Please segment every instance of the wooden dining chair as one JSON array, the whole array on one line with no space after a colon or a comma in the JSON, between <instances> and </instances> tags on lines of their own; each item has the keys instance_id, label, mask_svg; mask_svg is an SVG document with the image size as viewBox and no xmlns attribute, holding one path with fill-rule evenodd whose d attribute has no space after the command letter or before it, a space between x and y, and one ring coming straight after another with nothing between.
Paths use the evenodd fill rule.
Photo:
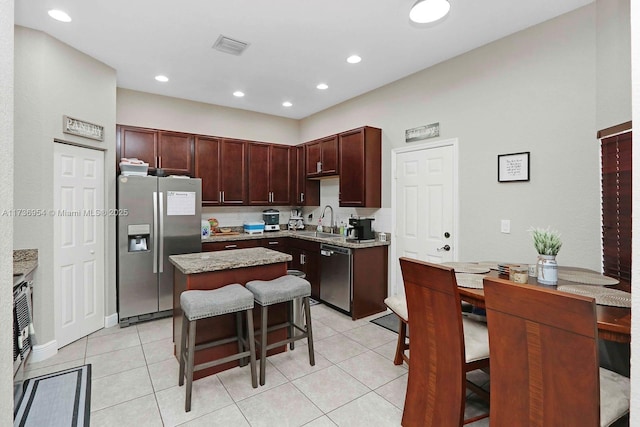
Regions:
<instances>
[{"instance_id":1,"label":"wooden dining chair","mask_svg":"<svg viewBox=\"0 0 640 427\"><path fill-rule=\"evenodd\" d=\"M402 365L404 362L409 363L409 357L406 352L409 348L408 337L407 333L408 319L407 303L405 297L401 295L398 295L389 297L384 300L385 305L397 316L399 320L398 337L394 359L394 365Z\"/></svg>"},{"instance_id":2,"label":"wooden dining chair","mask_svg":"<svg viewBox=\"0 0 640 427\"><path fill-rule=\"evenodd\" d=\"M484 278L484 291L489 331L491 366L491 396L490 419L491 426L608 426L629 411L629 379L599 367L596 313L596 306L593 298L569 294L538 286L517 284L502 279Z\"/></svg>"},{"instance_id":3,"label":"wooden dining chair","mask_svg":"<svg viewBox=\"0 0 640 427\"><path fill-rule=\"evenodd\" d=\"M461 304L453 268L402 257L400 261L404 283L411 332L410 343L411 358L402 424L406 427L418 426L422 427L435 426L440 427L459 426L487 417L487 413L464 421L464 413L467 387L483 398L488 400L488 394L479 387L466 380L466 372L489 367L489 353L487 328L485 324L464 318L460 309Z\"/></svg>"}]
</instances>

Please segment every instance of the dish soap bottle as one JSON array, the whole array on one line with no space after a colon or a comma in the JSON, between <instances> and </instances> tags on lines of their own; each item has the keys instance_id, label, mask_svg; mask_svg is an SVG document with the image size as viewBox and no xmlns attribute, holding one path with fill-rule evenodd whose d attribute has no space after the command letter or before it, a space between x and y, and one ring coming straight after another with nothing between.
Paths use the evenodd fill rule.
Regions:
<instances>
[{"instance_id":1,"label":"dish soap bottle","mask_svg":"<svg viewBox=\"0 0 640 427\"><path fill-rule=\"evenodd\" d=\"M319 219L317 229L318 232L322 232L323 230L322 223L322 219Z\"/></svg>"}]
</instances>

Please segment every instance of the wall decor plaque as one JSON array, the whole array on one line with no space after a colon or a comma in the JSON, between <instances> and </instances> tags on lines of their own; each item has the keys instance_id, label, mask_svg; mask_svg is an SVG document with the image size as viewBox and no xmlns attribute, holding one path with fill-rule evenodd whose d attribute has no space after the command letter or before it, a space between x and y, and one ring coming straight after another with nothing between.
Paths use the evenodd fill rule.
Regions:
<instances>
[{"instance_id":1,"label":"wall decor plaque","mask_svg":"<svg viewBox=\"0 0 640 427\"><path fill-rule=\"evenodd\" d=\"M69 134L75 135L100 141L104 141L104 126L97 125L95 124L77 119L64 115L63 118L63 132Z\"/></svg>"}]
</instances>

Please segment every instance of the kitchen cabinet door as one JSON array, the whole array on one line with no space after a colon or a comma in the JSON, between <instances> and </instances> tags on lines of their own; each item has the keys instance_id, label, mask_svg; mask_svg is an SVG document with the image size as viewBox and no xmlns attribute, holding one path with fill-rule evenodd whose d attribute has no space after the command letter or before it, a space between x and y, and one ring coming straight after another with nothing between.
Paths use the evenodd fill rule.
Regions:
<instances>
[{"instance_id":1,"label":"kitchen cabinet door","mask_svg":"<svg viewBox=\"0 0 640 427\"><path fill-rule=\"evenodd\" d=\"M339 134L339 162L340 166L339 181L339 205L346 207L360 207L377 208L381 207L381 129L369 127L364 127Z\"/></svg>"},{"instance_id":2,"label":"kitchen cabinet door","mask_svg":"<svg viewBox=\"0 0 640 427\"><path fill-rule=\"evenodd\" d=\"M271 196L269 182L269 160L270 148L268 144L248 143L248 192L250 205L269 205L271 201Z\"/></svg>"},{"instance_id":3,"label":"kitchen cabinet door","mask_svg":"<svg viewBox=\"0 0 640 427\"><path fill-rule=\"evenodd\" d=\"M322 139L305 144L306 148L306 169L308 177L313 177L330 176L338 174L338 165L339 161L338 154L338 138L336 134Z\"/></svg>"},{"instance_id":4,"label":"kitchen cabinet door","mask_svg":"<svg viewBox=\"0 0 640 427\"><path fill-rule=\"evenodd\" d=\"M220 148L221 143L220 139L201 136L195 137L195 176L202 179L202 203L206 206L217 205L221 204L221 191L219 174Z\"/></svg>"},{"instance_id":5,"label":"kitchen cabinet door","mask_svg":"<svg viewBox=\"0 0 640 427\"><path fill-rule=\"evenodd\" d=\"M353 250L352 293L352 318L356 320L373 314L380 313L387 310L383 300L387 297L388 279L388 246L376 246L376 247L357 249Z\"/></svg>"},{"instance_id":6,"label":"kitchen cabinet door","mask_svg":"<svg viewBox=\"0 0 640 427\"><path fill-rule=\"evenodd\" d=\"M119 174L119 164L121 158L136 158L149 164L149 169L154 170L158 167L157 162L157 131L150 129L139 128L117 125L117 148L118 154L117 165Z\"/></svg>"},{"instance_id":7,"label":"kitchen cabinet door","mask_svg":"<svg viewBox=\"0 0 640 427\"><path fill-rule=\"evenodd\" d=\"M157 140L158 151L158 167L165 170L165 176L170 174L194 176L193 165L193 161L194 139L193 135L181 133L159 131Z\"/></svg>"},{"instance_id":8,"label":"kitchen cabinet door","mask_svg":"<svg viewBox=\"0 0 640 427\"><path fill-rule=\"evenodd\" d=\"M305 145L298 145L300 146L290 147L290 157L291 165L290 169L291 175L291 195L290 199L292 204L298 206L319 206L320 200L320 184L318 180L313 180L307 179L306 173L305 154Z\"/></svg>"},{"instance_id":9,"label":"kitchen cabinet door","mask_svg":"<svg viewBox=\"0 0 640 427\"><path fill-rule=\"evenodd\" d=\"M246 205L247 195L246 150L246 141L222 139L220 149L220 161L218 166L220 173L221 205Z\"/></svg>"},{"instance_id":10,"label":"kitchen cabinet door","mask_svg":"<svg viewBox=\"0 0 640 427\"><path fill-rule=\"evenodd\" d=\"M290 162L289 157L290 153L289 146L281 145L270 145L269 173L269 181L271 194L271 204L282 206L286 206L291 204L291 193L290 188L291 184L290 177Z\"/></svg>"},{"instance_id":11,"label":"kitchen cabinet door","mask_svg":"<svg viewBox=\"0 0 640 427\"><path fill-rule=\"evenodd\" d=\"M289 252L292 256L291 268L303 271L311 285L311 297L315 299L320 299L320 264L321 260L320 249L320 243L296 239L289 239L288 248Z\"/></svg>"}]
</instances>

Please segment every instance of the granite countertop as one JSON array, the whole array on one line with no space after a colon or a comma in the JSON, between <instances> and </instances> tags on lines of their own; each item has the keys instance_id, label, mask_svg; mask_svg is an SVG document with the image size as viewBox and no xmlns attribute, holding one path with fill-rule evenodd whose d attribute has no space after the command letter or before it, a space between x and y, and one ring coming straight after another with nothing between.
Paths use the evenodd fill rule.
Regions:
<instances>
[{"instance_id":1,"label":"granite countertop","mask_svg":"<svg viewBox=\"0 0 640 427\"><path fill-rule=\"evenodd\" d=\"M13 275L27 275L33 272L37 268L38 264L38 249L23 249L19 250L13 250Z\"/></svg>"},{"instance_id":2,"label":"granite countertop","mask_svg":"<svg viewBox=\"0 0 640 427\"><path fill-rule=\"evenodd\" d=\"M283 231L265 232L261 234L253 234L243 233L230 235L218 234L202 240L203 243L207 243L231 241L276 238L294 238L330 244L337 246L345 247L355 249L390 245L390 241L379 241L361 242L351 241L337 234L330 237L316 237L307 233L314 234L308 230L300 231L288 231ZM389 235L387 232L387 239L389 239Z\"/></svg>"},{"instance_id":3,"label":"granite countertop","mask_svg":"<svg viewBox=\"0 0 640 427\"><path fill-rule=\"evenodd\" d=\"M173 255L169 257L170 262L180 271L184 274L192 274L224 270L256 266L285 262L291 261L293 256L262 247L241 249L212 252L207 252L178 255Z\"/></svg>"}]
</instances>

